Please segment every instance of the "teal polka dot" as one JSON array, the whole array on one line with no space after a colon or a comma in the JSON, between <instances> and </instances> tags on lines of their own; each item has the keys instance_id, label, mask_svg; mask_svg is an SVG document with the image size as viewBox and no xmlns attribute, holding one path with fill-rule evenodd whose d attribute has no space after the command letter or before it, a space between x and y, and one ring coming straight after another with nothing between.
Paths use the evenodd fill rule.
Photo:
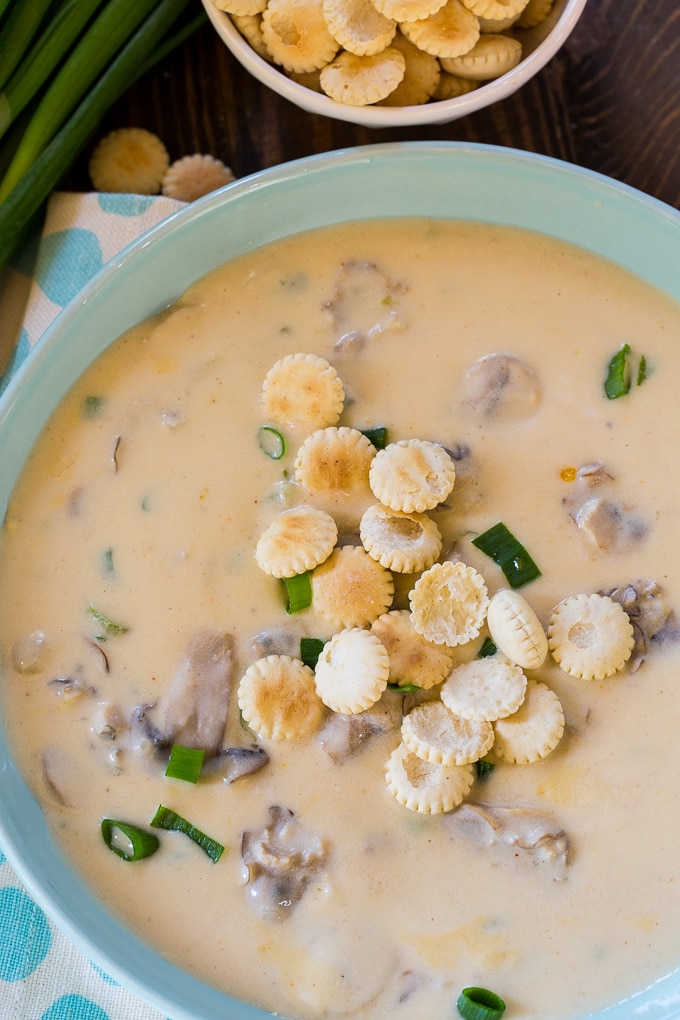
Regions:
<instances>
[{"instance_id":1,"label":"teal polka dot","mask_svg":"<svg viewBox=\"0 0 680 1020\"><path fill-rule=\"evenodd\" d=\"M6 860L6 858L0 847L0 864L4 863Z\"/></svg>"},{"instance_id":2,"label":"teal polka dot","mask_svg":"<svg viewBox=\"0 0 680 1020\"><path fill-rule=\"evenodd\" d=\"M89 999L77 994L67 994L54 1001L51 1005L42 1015L41 1020L110 1020L109 1015L98 1005Z\"/></svg>"},{"instance_id":3,"label":"teal polka dot","mask_svg":"<svg viewBox=\"0 0 680 1020\"><path fill-rule=\"evenodd\" d=\"M151 205L155 200L153 196L145 196L126 194L100 194L98 200L99 205L102 211L126 217L134 217L142 215Z\"/></svg>"},{"instance_id":4,"label":"teal polka dot","mask_svg":"<svg viewBox=\"0 0 680 1020\"><path fill-rule=\"evenodd\" d=\"M49 299L58 305L65 306L103 265L103 258L98 236L93 232L79 227L47 235L44 239L41 246L35 273L36 280Z\"/></svg>"},{"instance_id":5,"label":"teal polka dot","mask_svg":"<svg viewBox=\"0 0 680 1020\"><path fill-rule=\"evenodd\" d=\"M96 964L90 962L91 966L100 977L106 982L112 985L118 985L118 983Z\"/></svg>"},{"instance_id":6,"label":"teal polka dot","mask_svg":"<svg viewBox=\"0 0 680 1020\"><path fill-rule=\"evenodd\" d=\"M8 886L0 889L0 929L3 933L3 951L0 957L0 978L8 982L12 982L24 979L34 971L46 957L50 949L52 938L49 924L42 910L18 887Z\"/></svg>"},{"instance_id":7,"label":"teal polka dot","mask_svg":"<svg viewBox=\"0 0 680 1020\"><path fill-rule=\"evenodd\" d=\"M0 394L4 391L11 378L30 351L29 339L26 330L22 328L18 342L12 354L4 375L0 375ZM4 859L0 852L0 862Z\"/></svg>"}]
</instances>

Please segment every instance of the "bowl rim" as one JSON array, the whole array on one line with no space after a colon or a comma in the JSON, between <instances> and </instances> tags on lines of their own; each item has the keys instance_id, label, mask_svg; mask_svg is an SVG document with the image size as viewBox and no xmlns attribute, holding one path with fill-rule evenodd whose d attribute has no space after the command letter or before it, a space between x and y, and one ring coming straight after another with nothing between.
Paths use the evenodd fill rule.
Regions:
<instances>
[{"instance_id":1,"label":"bowl rim","mask_svg":"<svg viewBox=\"0 0 680 1020\"><path fill-rule=\"evenodd\" d=\"M532 78L555 56L575 27L589 0L566 0L550 31L534 50L521 60L517 66L498 78L485 83L466 95L415 106L391 107L366 106L354 107L339 103L288 78L283 71L260 57L239 32L225 12L218 10L212 0L202 0L203 6L215 30L232 54L258 81L305 111L343 121L374 128L383 128L446 123L469 114L508 97Z\"/></svg>"},{"instance_id":2,"label":"bowl rim","mask_svg":"<svg viewBox=\"0 0 680 1020\"><path fill-rule=\"evenodd\" d=\"M290 196L324 224L359 218L370 219L374 202L403 181L405 172L422 181L424 172L433 175L437 189L476 214L469 218L505 223L549 233L611 258L654 283L660 271L665 282L661 287L680 301L680 282L672 271L680 245L680 212L622 183L556 159L501 147L450 142L411 142L364 146L325 153L267 169L233 183L171 215L131 243L109 262L56 318L0 397L0 441L0 491L3 509L26 453L13 454L14 446L25 447L24 430L37 435L50 412L41 402L50 390L53 406L88 362L115 339L117 323L106 320L96 349L86 347L90 359L81 363L83 346L70 347L73 336L93 334L86 322L110 301L120 302L120 287L142 291L145 302L150 300L140 282L154 274L140 270L170 251L182 274L188 272L173 247L180 240L188 252L205 232L219 238L243 213L244 251L271 241L269 235L250 244L251 231L263 229L252 214L254 207L266 207L263 223L275 216L272 188L287 211L274 225L279 237L290 233ZM5 855L31 895L69 938L111 977L175 1020L259 1020L271 1015L226 996L174 967L134 936L103 907L63 857L45 824L41 810L14 765L0 714L0 839ZM626 1020L634 1003L655 1020L679 1014L664 1012L666 1001L680 1002L680 969L635 996L596 1014L597 1020ZM359 181L368 187L358 195L365 215L333 215L324 188L335 195L339 181L353 197ZM163 303L173 298L164 281L154 283ZM417 192L418 211L438 198ZM53 368L65 362L66 370L55 386ZM214 265L241 253L225 250ZM589 225L586 245L577 239L585 224ZM520 213L512 208L518 195L525 195ZM456 182L470 187L459 198ZM620 222L627 241L619 244ZM539 229L546 218L553 229ZM402 210L399 215L422 215ZM655 245L643 243L652 235Z\"/></svg>"}]
</instances>

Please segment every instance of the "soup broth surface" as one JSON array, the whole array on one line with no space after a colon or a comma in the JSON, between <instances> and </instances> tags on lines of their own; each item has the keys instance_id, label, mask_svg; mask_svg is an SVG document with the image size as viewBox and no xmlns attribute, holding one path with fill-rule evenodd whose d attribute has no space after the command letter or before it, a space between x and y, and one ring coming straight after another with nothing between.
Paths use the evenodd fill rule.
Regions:
<instances>
[{"instance_id":1,"label":"soup broth surface","mask_svg":"<svg viewBox=\"0 0 680 1020\"><path fill-rule=\"evenodd\" d=\"M113 911L178 966L239 998L289 1018L360 1017L370 1020L450 1020L461 988L480 984L504 996L508 1020L572 1020L629 995L676 967L680 938L680 790L677 767L680 652L672 609L680 604L680 479L674 465L679 436L680 308L619 268L547 237L474 223L397 220L344 225L294 237L240 257L193 285L172 309L121 337L83 375L55 412L30 458L6 513L0 549L2 704L17 759L65 854ZM364 430L386 425L390 442L417 437L441 444L454 456L457 479L445 504L428 512L442 533L441 560L461 558L482 573L490 594L508 586L500 568L471 541L501 520L531 554L542 574L520 590L546 628L553 607L570 595L639 586L664 610L658 633L618 674L600 681L571 677L550 660L529 674L558 694L566 726L556 750L530 765L497 763L487 778L475 778L467 803L537 812L568 847L566 862L460 813L420 814L400 805L385 784L385 763L400 740L400 726L370 736L350 753L331 758L321 730L299 739L274 740L249 732L238 715L238 680L255 660L270 653L298 655L300 636L329 640L336 629L314 608L288 615L282 583L259 568L253 555L259 536L282 510L311 500L295 480L296 451L311 429L281 424L287 452L274 460L259 447L263 380L278 358L303 351L328 359L342 380L346 397L339 425ZM150 726L197 633L227 634L233 645L233 673L224 747L261 747L270 757L264 768L231 782L205 771L196 784L168 778ZM272 805L293 813L304 840L324 850L298 901L273 920L263 913L241 858L243 835L269 825ZM160 850L139 862L124 861L106 847L99 828L103 818L126 821L159 835ZM149 828L159 803L170 808L226 847L216 864L184 834ZM628 395L608 400L603 387L609 359L627 342L633 377ZM496 354L510 355L522 379L494 377L481 398L473 365ZM340 495L332 509L342 543L355 543L364 503ZM394 608L406 610L414 576L395 576ZM486 632L456 651L456 663L475 659ZM582 508L591 499L607 518L601 531ZM408 709L420 694L385 693Z\"/></svg>"}]
</instances>

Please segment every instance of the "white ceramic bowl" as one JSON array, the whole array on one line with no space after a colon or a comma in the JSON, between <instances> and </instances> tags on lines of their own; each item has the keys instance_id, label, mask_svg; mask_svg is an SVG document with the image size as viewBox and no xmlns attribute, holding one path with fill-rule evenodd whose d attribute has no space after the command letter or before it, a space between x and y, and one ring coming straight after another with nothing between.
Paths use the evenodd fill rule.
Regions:
<instances>
[{"instance_id":1,"label":"white ceramic bowl","mask_svg":"<svg viewBox=\"0 0 680 1020\"><path fill-rule=\"evenodd\" d=\"M211 0L202 0L212 24L233 55L255 78L299 107L311 113L374 128L427 125L450 122L503 99L516 91L541 70L563 45L581 16L587 0L556 0L550 15L542 25L522 33L525 56L513 70L461 97L409 107L386 107L376 106L354 107L339 103L291 80L283 72L260 57L234 26L228 15L217 9Z\"/></svg>"},{"instance_id":2,"label":"white ceramic bowl","mask_svg":"<svg viewBox=\"0 0 680 1020\"><path fill-rule=\"evenodd\" d=\"M489 146L426 142L368 146L308 158L245 178L192 204L148 232L107 265L54 322L0 399L0 519L28 453L54 407L83 371L121 332L172 303L195 279L237 255L296 232L345 221L397 215L463 219L511 225L546 233L613 260L680 301L680 212L599 175L543 157ZM76 944L113 978L139 994L174 1020L264 1020L264 1013L220 993L167 962L113 918L67 862L47 825L41 810L18 771L2 718L2 668L0 663L0 845L32 895ZM663 1020L680 1017L680 968L631 999L608 1008L589 1020L628 1020L635 1016Z\"/></svg>"}]
</instances>

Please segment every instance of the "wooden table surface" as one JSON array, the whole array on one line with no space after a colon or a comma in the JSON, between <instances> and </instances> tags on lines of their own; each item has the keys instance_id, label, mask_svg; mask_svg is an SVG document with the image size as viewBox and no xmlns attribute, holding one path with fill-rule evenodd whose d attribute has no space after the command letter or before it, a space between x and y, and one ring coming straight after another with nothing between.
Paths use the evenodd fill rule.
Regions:
<instances>
[{"instance_id":1,"label":"wooden table surface","mask_svg":"<svg viewBox=\"0 0 680 1020\"><path fill-rule=\"evenodd\" d=\"M127 93L110 112L93 141L114 127L142 126L162 137L173 159L194 152L207 152L225 161L238 177L282 162L338 148L389 141L450 140L496 144L544 154L600 171L680 209L680 0L590 0L569 42L532 81L506 100L454 122L422 128L370 129L308 114L268 90L240 67L208 23ZM91 145L81 156L66 182L77 189L88 190L87 158Z\"/></svg>"}]
</instances>

